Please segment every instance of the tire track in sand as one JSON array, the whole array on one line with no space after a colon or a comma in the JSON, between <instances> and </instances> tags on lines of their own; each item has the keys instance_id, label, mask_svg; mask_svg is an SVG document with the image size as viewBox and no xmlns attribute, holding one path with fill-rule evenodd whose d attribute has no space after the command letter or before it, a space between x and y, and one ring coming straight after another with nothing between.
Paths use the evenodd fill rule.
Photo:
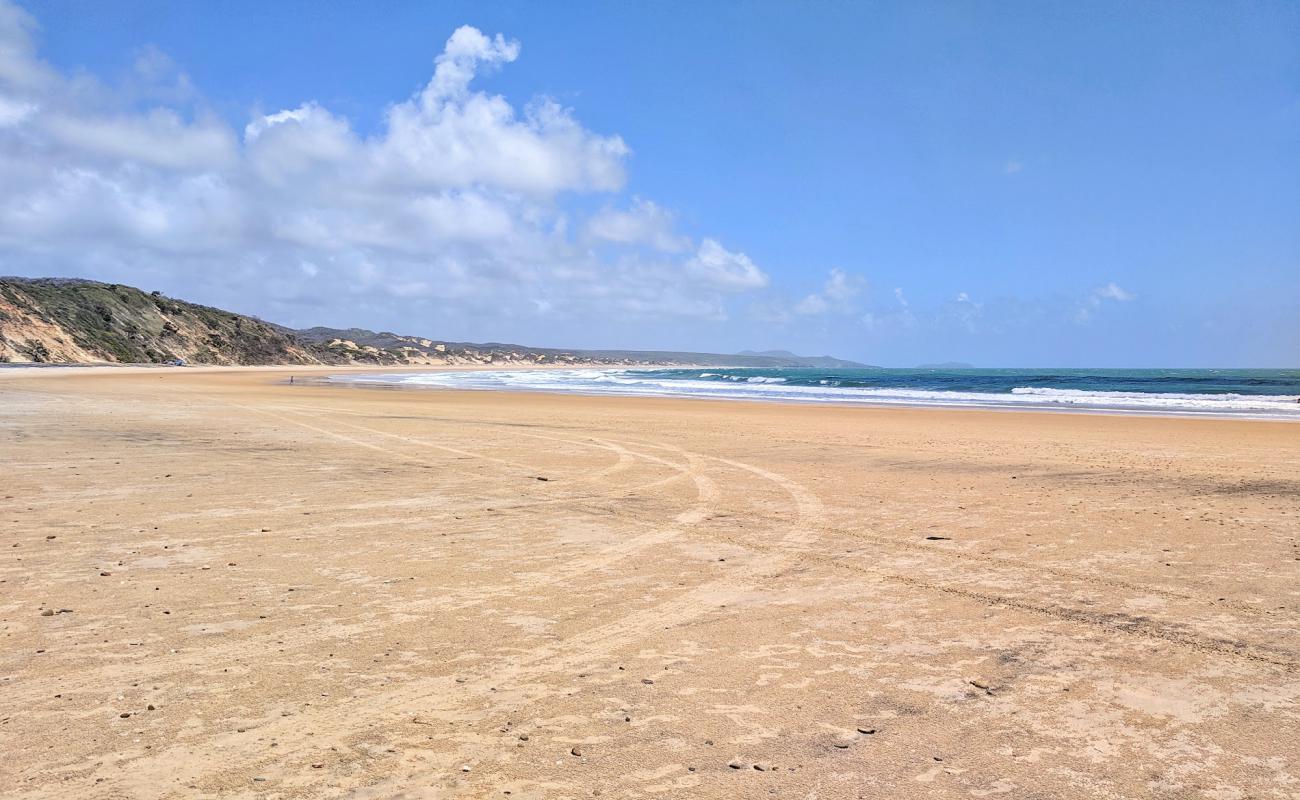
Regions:
<instances>
[{"instance_id":1,"label":"tire track in sand","mask_svg":"<svg viewBox=\"0 0 1300 800\"><path fill-rule=\"evenodd\" d=\"M821 508L819 501L802 487L774 473L739 462L715 458L669 446L661 447L700 464L710 461L775 481L793 498L797 521L780 537L790 545L784 551L760 563L740 565L726 575L704 583L672 599L632 613L554 643L534 648L526 657L507 657L477 668L477 672L489 674L494 684L519 684L528 679L598 661L605 654L638 640L651 630L680 625L754 589L761 579L783 569L808 541L813 520L803 517ZM275 739L280 745L276 758L269 758L260 749L245 759L231 755L220 758L223 765L191 777L190 784L227 771L234 761L247 768L286 760L318 746L303 735L304 727L332 727L355 734L362 730L382 730L398 719L409 719L421 714L448 713L468 702L493 701L485 695L458 696L452 674L409 681L366 699L365 707L323 707L286 719L273 719L258 732ZM174 774L175 763L195 763L190 747L179 746L132 761L131 781L156 786L165 773ZM204 740L205 752L250 748L246 739L228 734ZM707 518L707 512L681 514L671 527L687 530ZM444 774L447 766L466 757L459 751L428 771L424 775ZM421 780L418 774L397 779L396 787ZM706 487L712 481L702 474ZM352 436L340 438L356 443Z\"/></svg>"}]
</instances>

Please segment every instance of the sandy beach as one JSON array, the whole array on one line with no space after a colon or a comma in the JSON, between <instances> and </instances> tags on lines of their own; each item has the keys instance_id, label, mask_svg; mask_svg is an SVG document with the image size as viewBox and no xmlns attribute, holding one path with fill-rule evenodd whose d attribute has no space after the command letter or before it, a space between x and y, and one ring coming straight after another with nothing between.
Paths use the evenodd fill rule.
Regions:
<instances>
[{"instance_id":1,"label":"sandy beach","mask_svg":"<svg viewBox=\"0 0 1300 800\"><path fill-rule=\"evenodd\" d=\"M919 409L831 408L709 401L287 385L278 369L0 371L0 796L20 798L588 798L1298 798L1300 781L1300 425L1280 422Z\"/></svg>"}]
</instances>

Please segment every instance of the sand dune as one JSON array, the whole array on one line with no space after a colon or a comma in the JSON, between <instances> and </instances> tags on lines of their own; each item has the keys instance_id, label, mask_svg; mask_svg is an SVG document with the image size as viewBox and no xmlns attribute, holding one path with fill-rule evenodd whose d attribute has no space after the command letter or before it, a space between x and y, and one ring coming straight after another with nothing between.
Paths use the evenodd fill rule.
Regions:
<instances>
[{"instance_id":1,"label":"sand dune","mask_svg":"<svg viewBox=\"0 0 1300 800\"><path fill-rule=\"evenodd\" d=\"M7 797L560 798L1237 797L1300 797L1300 426L1284 423L959 411L803 407L697 401L288 386L276 371L118 371L5 376L0 382L0 619L0 793Z\"/></svg>"}]
</instances>

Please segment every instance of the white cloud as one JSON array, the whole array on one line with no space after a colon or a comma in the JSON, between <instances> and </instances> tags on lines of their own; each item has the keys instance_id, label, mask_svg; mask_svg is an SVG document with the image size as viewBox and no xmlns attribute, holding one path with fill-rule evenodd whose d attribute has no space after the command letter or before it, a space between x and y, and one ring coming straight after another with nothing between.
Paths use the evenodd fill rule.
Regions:
<instances>
[{"instance_id":1,"label":"white cloud","mask_svg":"<svg viewBox=\"0 0 1300 800\"><path fill-rule=\"evenodd\" d=\"M849 274L838 268L832 268L820 292L807 295L794 307L794 312L803 315L818 315L833 311L849 311L849 301L861 292L867 283L861 276Z\"/></svg>"},{"instance_id":2,"label":"white cloud","mask_svg":"<svg viewBox=\"0 0 1300 800\"><path fill-rule=\"evenodd\" d=\"M798 303L794 306L794 312L803 315L819 315L827 312L830 308L829 302L822 296L818 294L811 294L806 296Z\"/></svg>"},{"instance_id":3,"label":"white cloud","mask_svg":"<svg viewBox=\"0 0 1300 800\"><path fill-rule=\"evenodd\" d=\"M1089 322L1095 313L1099 311L1107 301L1123 303L1136 299L1136 295L1124 289L1112 281L1102 286L1096 288L1081 301L1076 308L1073 317L1075 321L1081 324Z\"/></svg>"},{"instance_id":4,"label":"white cloud","mask_svg":"<svg viewBox=\"0 0 1300 800\"><path fill-rule=\"evenodd\" d=\"M1109 299L1121 302L1126 302L1135 299L1135 295L1125 290L1112 281L1094 291L1094 296L1100 299Z\"/></svg>"},{"instance_id":5,"label":"white cloud","mask_svg":"<svg viewBox=\"0 0 1300 800\"><path fill-rule=\"evenodd\" d=\"M768 283L768 276L753 263L751 259L743 253L728 251L715 240L705 238L701 244L694 258L687 262L687 271L707 284L728 291L737 291L765 287Z\"/></svg>"},{"instance_id":6,"label":"white cloud","mask_svg":"<svg viewBox=\"0 0 1300 800\"><path fill-rule=\"evenodd\" d=\"M1007 175L1013 175L1022 172L1025 166L1023 162L1017 159L1008 159L1003 165L1003 173Z\"/></svg>"},{"instance_id":7,"label":"white cloud","mask_svg":"<svg viewBox=\"0 0 1300 800\"><path fill-rule=\"evenodd\" d=\"M18 125L34 113L38 109L34 104L0 96L0 128Z\"/></svg>"},{"instance_id":8,"label":"white cloud","mask_svg":"<svg viewBox=\"0 0 1300 800\"><path fill-rule=\"evenodd\" d=\"M539 313L570 318L652 316L726 319L728 297L763 288L769 277L749 256L706 237L697 241L677 231L673 212L646 199L621 197L630 150L620 137L588 131L569 110L542 96L518 108L502 97L474 89L476 76L518 60L520 43L464 26L451 33L424 88L389 107L379 131L361 136L346 118L311 100L284 109L256 113L236 127L206 109L200 94L164 53L146 49L122 85L107 85L88 75L64 76L41 61L34 45L35 21L9 0L0 0L0 242L8 272L77 275L152 285L165 275L169 291L200 287L207 301L280 298L291 308L318 306L344 319L362 305L409 317L440 308L504 317Z\"/></svg>"},{"instance_id":9,"label":"white cloud","mask_svg":"<svg viewBox=\"0 0 1300 800\"><path fill-rule=\"evenodd\" d=\"M590 240L632 245L644 245L669 253L681 252L691 247L689 239L675 232L673 214L655 203L634 197L631 208L624 210L606 208L589 219L586 226L586 235Z\"/></svg>"},{"instance_id":10,"label":"white cloud","mask_svg":"<svg viewBox=\"0 0 1300 800\"><path fill-rule=\"evenodd\" d=\"M97 117L51 111L38 117L43 132L50 141L87 160L114 163L122 162L187 171L218 169L232 165L236 159L236 140L227 126L212 118L189 122L170 109L156 109L144 114Z\"/></svg>"},{"instance_id":11,"label":"white cloud","mask_svg":"<svg viewBox=\"0 0 1300 800\"><path fill-rule=\"evenodd\" d=\"M8 85L12 90L23 93L40 90L54 80L53 72L36 59L34 37L37 27L35 19L20 7L6 0L0 3L0 84Z\"/></svg>"}]
</instances>

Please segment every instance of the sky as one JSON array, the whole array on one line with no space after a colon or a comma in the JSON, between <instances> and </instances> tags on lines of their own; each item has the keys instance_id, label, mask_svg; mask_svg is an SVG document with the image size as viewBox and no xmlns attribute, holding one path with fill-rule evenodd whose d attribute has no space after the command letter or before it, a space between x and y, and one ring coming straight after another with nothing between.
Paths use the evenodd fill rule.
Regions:
<instances>
[{"instance_id":1,"label":"sky","mask_svg":"<svg viewBox=\"0 0 1300 800\"><path fill-rule=\"evenodd\" d=\"M137 286L295 326L365 327L456 341L501 341L543 346L702 350L786 349L894 366L953 360L984 366L1300 366L1300 4L1278 2L731 3L265 2L0 0L0 274L85 277Z\"/></svg>"}]
</instances>

